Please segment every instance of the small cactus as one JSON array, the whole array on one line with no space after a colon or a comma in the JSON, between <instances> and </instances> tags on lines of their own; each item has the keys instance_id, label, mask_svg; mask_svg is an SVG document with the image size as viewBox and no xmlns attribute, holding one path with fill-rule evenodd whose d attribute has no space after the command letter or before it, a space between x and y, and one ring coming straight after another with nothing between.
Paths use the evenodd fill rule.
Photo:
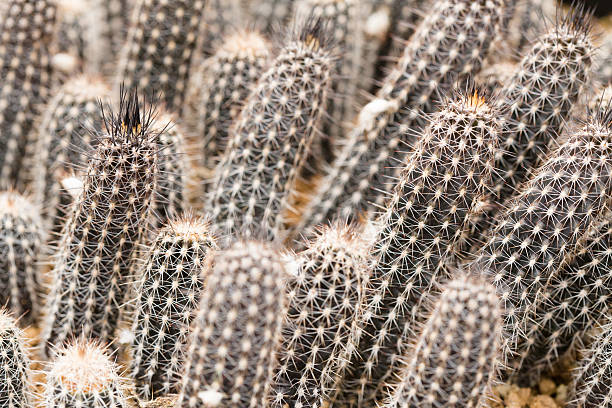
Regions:
<instances>
[{"instance_id":1,"label":"small cactus","mask_svg":"<svg viewBox=\"0 0 612 408\"><path fill-rule=\"evenodd\" d=\"M198 306L204 286L207 259L216 247L215 239L210 232L208 223L200 218L187 218L172 221L160 231L147 257L137 284L135 312L132 330L134 337L132 344L131 372L136 384L136 392L142 399L147 400L179 391L180 367L184 360L189 328Z\"/></svg>"},{"instance_id":2,"label":"small cactus","mask_svg":"<svg viewBox=\"0 0 612 408\"><path fill-rule=\"evenodd\" d=\"M19 183L25 184L28 179L27 168L29 170L26 146L31 142L34 120L38 115L42 106L47 102L51 85L51 65L49 48L54 32L56 8L51 0L10 0L7 13L2 20L0 28L0 76L3 80L0 89L0 164L0 188L9 188Z\"/></svg>"},{"instance_id":3,"label":"small cactus","mask_svg":"<svg viewBox=\"0 0 612 408\"><path fill-rule=\"evenodd\" d=\"M0 192L0 304L8 307L15 315L20 317L22 324L31 324L38 318L40 310L40 280L36 262L44 240L44 232L39 209L27 198L15 192Z\"/></svg>"},{"instance_id":4,"label":"small cactus","mask_svg":"<svg viewBox=\"0 0 612 408\"><path fill-rule=\"evenodd\" d=\"M133 15L132 23L119 65L119 77L117 82L129 87L136 87L144 93L147 100L154 100L158 95L169 111L179 112L184 102L190 71L196 48L196 38L202 22L205 0L138 0Z\"/></svg>"},{"instance_id":5,"label":"small cactus","mask_svg":"<svg viewBox=\"0 0 612 408\"><path fill-rule=\"evenodd\" d=\"M443 102L440 111L432 116L431 123L421 136L412 153L407 156L394 192L378 222L381 226L373 252L375 265L369 279L356 337L359 341L358 350L352 357L352 369L345 379L344 390L336 399L360 407L370 406L384 397L386 384L399 374L401 357L409 344L422 317L418 309L425 299L437 290L438 283L446 277L445 264L452 254L453 248L471 212L490 183L493 162L501 127L498 110L476 93Z\"/></svg>"},{"instance_id":6,"label":"small cactus","mask_svg":"<svg viewBox=\"0 0 612 408\"><path fill-rule=\"evenodd\" d=\"M57 350L55 358L46 373L46 381L42 398L43 406L48 407L83 408L127 408L131 406L125 396L126 382L119 375L117 366L107 353L107 350L96 343L89 340L79 339Z\"/></svg>"},{"instance_id":7,"label":"small cactus","mask_svg":"<svg viewBox=\"0 0 612 408\"><path fill-rule=\"evenodd\" d=\"M177 407L188 408L207 408L217 406L227 408L253 408L266 406L267 396L276 360L275 356L280 342L282 323L286 313L285 283L287 278L284 265L279 262L279 253L262 244L254 242L235 243L226 251L214 255L214 265L207 278L207 290L203 292L199 311L194 323L179 400Z\"/></svg>"},{"instance_id":8,"label":"small cactus","mask_svg":"<svg viewBox=\"0 0 612 408\"><path fill-rule=\"evenodd\" d=\"M366 216L376 207L383 205L392 186L389 182L405 155L403 143L415 141L416 130L427 125L420 112L432 113L435 109L437 98L454 87L464 76L478 72L492 42L499 33L505 9L506 0L444 0L435 3L431 11L407 44L404 54L396 68L389 76L376 98L361 110L356 127L349 134L347 143L339 154L330 171L322 180L310 203L303 212L301 223L294 229L298 232L338 215L343 218Z\"/></svg>"},{"instance_id":9,"label":"small cactus","mask_svg":"<svg viewBox=\"0 0 612 408\"><path fill-rule=\"evenodd\" d=\"M238 118L224 156L217 167L215 178L209 197L208 209L212 215L217 231L222 234L252 236L265 240L283 240L285 233L285 219L289 211L295 182L317 129L323 112L330 80L332 60L326 41L327 34L319 19L309 17L296 31L274 62L272 67L263 75Z\"/></svg>"},{"instance_id":10,"label":"small cactus","mask_svg":"<svg viewBox=\"0 0 612 408\"><path fill-rule=\"evenodd\" d=\"M13 318L4 310L0 308L0 406L4 407L13 408L29 407L28 375L29 367L29 362L23 342L24 337Z\"/></svg>"},{"instance_id":11,"label":"small cactus","mask_svg":"<svg viewBox=\"0 0 612 408\"><path fill-rule=\"evenodd\" d=\"M89 76L79 76L66 82L49 103L42 116L41 123L38 130L39 135L35 149L36 153L36 159L33 164L33 182L34 200L41 206L43 220L47 229L51 229L52 221L57 219L59 208L58 200L60 187L58 181L68 171L75 169L81 169L85 166L91 150L95 142L90 135L100 133L103 126L99 104L99 100L108 97L109 89L103 81Z\"/></svg>"},{"instance_id":12,"label":"small cactus","mask_svg":"<svg viewBox=\"0 0 612 408\"><path fill-rule=\"evenodd\" d=\"M97 149L90 162L84 178L83 190L63 231L52 276L53 285L47 300L47 316L44 323L42 348L47 357L52 345L60 345L72 337L84 336L98 339L102 342L110 342L117 324L120 304L123 300L133 262L133 257L143 236L151 211L151 202L158 175L156 134L151 129L151 112L141 113L137 94L122 92L119 111L105 118L105 132L101 134Z\"/></svg>"},{"instance_id":13,"label":"small cactus","mask_svg":"<svg viewBox=\"0 0 612 408\"><path fill-rule=\"evenodd\" d=\"M407 408L411 407L432 408L444 406L467 407L477 407L487 400L487 392L496 375L500 359L500 349L502 333L502 312L494 286L471 278L462 277L446 284L415 345L404 352L408 362L402 371L400 384L394 390L383 406L385 408Z\"/></svg>"},{"instance_id":14,"label":"small cactus","mask_svg":"<svg viewBox=\"0 0 612 408\"><path fill-rule=\"evenodd\" d=\"M311 241L307 249L298 256L298 275L288 281L289 300L288 317L283 329L283 342L280 355L280 368L276 376L271 397L275 398L273 406L282 407L322 407L323 401L329 401L334 394L336 383L346 368L345 356L347 345L350 341L351 328L363 296L362 289L369 271L368 245L357 231L347 225L338 224L323 229L318 236Z\"/></svg>"}]
</instances>

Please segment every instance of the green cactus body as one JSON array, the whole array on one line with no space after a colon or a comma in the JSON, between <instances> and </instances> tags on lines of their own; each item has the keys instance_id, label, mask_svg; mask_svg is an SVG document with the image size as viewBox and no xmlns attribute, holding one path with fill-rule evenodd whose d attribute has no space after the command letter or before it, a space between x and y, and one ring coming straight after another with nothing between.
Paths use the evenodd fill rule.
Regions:
<instances>
[{"instance_id":1,"label":"green cactus body","mask_svg":"<svg viewBox=\"0 0 612 408\"><path fill-rule=\"evenodd\" d=\"M168 111L179 112L183 105L190 71L196 48L196 38L202 24L205 0L138 0L132 23L119 65L119 74L117 83L123 84L128 87L136 87L143 92L148 100L154 100L158 95Z\"/></svg>"},{"instance_id":2,"label":"green cactus body","mask_svg":"<svg viewBox=\"0 0 612 408\"><path fill-rule=\"evenodd\" d=\"M45 227L50 230L52 224L58 215L59 207L60 188L59 181L66 171L83 168L86 164L90 150L95 142L90 136L102 131L103 125L98 101L109 96L108 87L98 78L87 76L78 76L64 84L50 102L44 111L38 131L39 135L35 149L36 153L36 160L34 161L33 182L34 199L40 206Z\"/></svg>"},{"instance_id":3,"label":"green cactus body","mask_svg":"<svg viewBox=\"0 0 612 408\"><path fill-rule=\"evenodd\" d=\"M29 363L23 341L23 334L17 326L13 318L5 311L0 308L0 406L11 408L18 408L30 406L28 386L28 379Z\"/></svg>"},{"instance_id":4,"label":"green cactus body","mask_svg":"<svg viewBox=\"0 0 612 408\"><path fill-rule=\"evenodd\" d=\"M44 407L83 408L127 408L131 406L124 394L126 387L126 381L117 374L119 369L107 353L106 349L93 342L80 339L59 349L53 362L49 364L49 368L46 373L46 379L42 401Z\"/></svg>"},{"instance_id":5,"label":"green cactus body","mask_svg":"<svg viewBox=\"0 0 612 408\"><path fill-rule=\"evenodd\" d=\"M432 116L430 125L424 132L412 153L407 156L397 184L384 212L378 221L381 225L373 252L375 263L366 291L363 309L360 314L356 334L359 351L352 356L352 369L345 379L344 391L336 400L357 407L368 407L383 398L389 384L398 375L401 363L399 357L405 353L422 318L420 307L426 297L431 295L447 274L444 265L450 256L470 213L490 182L493 161L501 128L498 118L499 112L476 94L443 102L441 111Z\"/></svg>"},{"instance_id":6,"label":"green cactus body","mask_svg":"<svg viewBox=\"0 0 612 408\"><path fill-rule=\"evenodd\" d=\"M82 336L99 339L103 342L110 342L117 325L119 309L128 285L134 256L149 221L152 197L158 176L156 132L152 132L150 112L141 114L137 95L122 93L119 111L104 119L106 132L101 135L96 152L91 159L84 178L83 191L77 201L61 237L54 269L52 273L53 285L47 300L47 316L44 323L42 348L47 357L52 346L61 344L72 337Z\"/></svg>"},{"instance_id":7,"label":"green cactus body","mask_svg":"<svg viewBox=\"0 0 612 408\"><path fill-rule=\"evenodd\" d=\"M500 348L502 333L502 313L494 287L487 283L472 280L468 278L460 278L446 284L440 298L434 305L432 314L427 321L416 343L405 355L409 362L403 370L401 383L396 387L384 405L385 408L434 408L443 406L466 407L477 407L487 400L487 391L495 378L500 359Z\"/></svg>"},{"instance_id":8,"label":"green cactus body","mask_svg":"<svg viewBox=\"0 0 612 408\"><path fill-rule=\"evenodd\" d=\"M48 98L51 82L51 67L49 47L54 31L56 8L50 0L10 0L7 13L1 22L0 53L0 76L3 80L1 85L0 110L0 187L12 187L18 183L24 184L28 181L27 166L22 166L27 160L26 145L31 142L34 120L38 115L41 108Z\"/></svg>"},{"instance_id":9,"label":"green cactus body","mask_svg":"<svg viewBox=\"0 0 612 408\"><path fill-rule=\"evenodd\" d=\"M0 304L7 306L16 316L20 316L22 324L32 324L37 318L40 311L39 298L41 289L36 262L44 240L44 232L39 209L31 203L29 199L14 192L0 192Z\"/></svg>"},{"instance_id":10,"label":"green cactus body","mask_svg":"<svg viewBox=\"0 0 612 408\"><path fill-rule=\"evenodd\" d=\"M357 231L345 225L338 224L323 229L320 233L298 257L298 274L288 282L289 302L288 318L283 330L283 342L280 355L280 368L276 376L273 389L274 407L322 407L323 401L329 401L335 392L336 384L346 370L345 349L350 341L351 327L362 299L362 288L369 272L368 245Z\"/></svg>"},{"instance_id":11,"label":"green cactus body","mask_svg":"<svg viewBox=\"0 0 612 408\"><path fill-rule=\"evenodd\" d=\"M359 115L357 126L349 134L347 143L324 178L310 203L304 211L301 222L295 229L300 231L338 215L343 218L352 218L362 214L366 216L375 208L383 204L391 185L388 180L396 171L398 162L402 161L406 150L403 144L414 142L415 130L425 125L421 112L434 112L436 98L450 89L464 76L478 72L493 40L498 35L506 1L500 0L489 1L444 0L437 3L412 37L397 67L390 75L374 100L364 107Z\"/></svg>"},{"instance_id":12,"label":"green cactus body","mask_svg":"<svg viewBox=\"0 0 612 408\"><path fill-rule=\"evenodd\" d=\"M181 391L177 407L201 408L219 406L226 408L253 408L266 406L267 396L276 360L275 356L280 342L282 322L286 315L286 304L285 285L287 276L278 252L256 242L246 242L233 244L229 249L215 255L213 268L209 273L198 314L194 322Z\"/></svg>"},{"instance_id":13,"label":"green cactus body","mask_svg":"<svg viewBox=\"0 0 612 408\"><path fill-rule=\"evenodd\" d=\"M136 390L141 399L148 400L172 393L177 394L180 390L180 367L184 360L190 325L197 310L206 278L204 274L207 260L212 250L216 248L216 243L210 233L208 222L198 218L172 221L160 231L147 257L137 285L135 312L132 330L135 336L132 342L131 372L136 384Z\"/></svg>"},{"instance_id":14,"label":"green cactus body","mask_svg":"<svg viewBox=\"0 0 612 408\"><path fill-rule=\"evenodd\" d=\"M612 159L610 117L611 113L595 115L581 128L573 133L557 148L524 186L520 193L507 204L507 209L499 213L489 239L481 251L475 264L484 266L498 289L505 304L504 329L508 334L503 348L509 360L521 344L532 342L524 336L529 333L528 324L534 316L537 299L544 297L546 284L551 279L561 285L564 279L574 280L580 277L559 275L559 269L567 258L576 253L583 244L588 232L608 210L608 195L612 188ZM556 292L553 282L551 289ZM547 322L534 322L540 325Z\"/></svg>"},{"instance_id":15,"label":"green cactus body","mask_svg":"<svg viewBox=\"0 0 612 408\"><path fill-rule=\"evenodd\" d=\"M254 236L266 240L282 240L285 234L285 221L291 206L291 196L298 175L318 126L322 114L330 81L332 58L326 46L325 35L319 19L307 19L288 42L267 72L263 75L237 120L225 153L216 170L215 178L209 197L208 208L214 221L216 230L223 234L232 235Z\"/></svg>"}]
</instances>

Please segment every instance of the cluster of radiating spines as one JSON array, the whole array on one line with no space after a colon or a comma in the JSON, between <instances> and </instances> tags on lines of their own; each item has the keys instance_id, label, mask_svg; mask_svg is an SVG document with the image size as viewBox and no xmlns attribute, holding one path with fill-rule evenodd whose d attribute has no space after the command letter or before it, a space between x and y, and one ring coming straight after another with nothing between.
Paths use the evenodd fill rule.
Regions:
<instances>
[{"instance_id":1,"label":"cluster of radiating spines","mask_svg":"<svg viewBox=\"0 0 612 408\"><path fill-rule=\"evenodd\" d=\"M414 142L417 129L425 125L424 117L421 112L431 113L437 109L437 98L451 89L466 76L478 72L489 51L492 41L498 36L506 5L504 0L480 0L476 1L456 0L444 0L435 3L431 11L411 38L399 63L387 79L375 99L363 108L359 115L356 127L350 132L347 143L341 151L328 173L322 180L309 205L304 209L302 221L295 230L301 230L339 215L344 218L352 218L372 210L383 203L393 185L390 177L396 175L398 165L405 156L406 148L404 144Z\"/></svg>"},{"instance_id":2,"label":"cluster of radiating spines","mask_svg":"<svg viewBox=\"0 0 612 408\"><path fill-rule=\"evenodd\" d=\"M330 81L333 59L328 47L328 34L321 20L316 18L307 18L300 23L269 69L262 77L248 99L235 124L224 155L216 168L214 181L209 194L208 209L214 221L216 230L223 234L249 237L253 236L266 240L283 240L285 233L285 221L290 213L295 183L323 114Z\"/></svg>"},{"instance_id":3,"label":"cluster of radiating spines","mask_svg":"<svg viewBox=\"0 0 612 408\"><path fill-rule=\"evenodd\" d=\"M502 334L502 312L495 288L489 284L475 278L461 277L446 284L415 344L405 350L404 357L407 362L400 375L400 383L392 390L383 407L388 408L435 408L444 406L463 407L477 407L487 400L489 388L495 379L500 362L500 349Z\"/></svg>"},{"instance_id":4,"label":"cluster of radiating spines","mask_svg":"<svg viewBox=\"0 0 612 408\"><path fill-rule=\"evenodd\" d=\"M194 321L179 400L177 406L185 408L199 407L252 408L266 406L281 336L281 327L286 314L286 271L279 252L257 242L237 242L225 251L215 254L206 283L207 288L203 293L198 315Z\"/></svg>"},{"instance_id":5,"label":"cluster of radiating spines","mask_svg":"<svg viewBox=\"0 0 612 408\"><path fill-rule=\"evenodd\" d=\"M185 356L190 325L196 313L206 280L207 264L210 260L212 250L216 249L216 242L210 231L209 223L205 220L194 216L172 221L160 231L148 254L137 283L135 293L136 297L132 330L134 336L131 347L131 375L135 381L137 394L144 400L148 400L169 394L177 394L179 390L181 369Z\"/></svg>"},{"instance_id":6,"label":"cluster of radiating spines","mask_svg":"<svg viewBox=\"0 0 612 408\"><path fill-rule=\"evenodd\" d=\"M27 198L15 192L0 192L0 304L9 308L15 316L20 316L22 324L33 324L40 314L40 279L38 272L37 258L43 246L44 232L39 209Z\"/></svg>"},{"instance_id":7,"label":"cluster of radiating spines","mask_svg":"<svg viewBox=\"0 0 612 408\"><path fill-rule=\"evenodd\" d=\"M248 13L258 29L263 32L272 33L277 32L281 27L285 27L287 23L289 23L294 12L294 7L296 0L271 0L267 1L247 0L247 7Z\"/></svg>"},{"instance_id":8,"label":"cluster of radiating spines","mask_svg":"<svg viewBox=\"0 0 612 408\"><path fill-rule=\"evenodd\" d=\"M3 80L0 89L0 186L6 188L27 181L29 164L26 155L33 154L25 148L33 136L34 124L41 108L47 101L51 85L50 44L53 38L56 8L51 0L10 0L7 11L3 18L1 25L2 35L0 39L0 76Z\"/></svg>"},{"instance_id":9,"label":"cluster of radiating spines","mask_svg":"<svg viewBox=\"0 0 612 408\"><path fill-rule=\"evenodd\" d=\"M109 90L106 84L99 78L88 76L79 76L66 82L48 104L42 115L37 133L38 137L35 148L36 158L33 163L32 186L35 201L41 206L42 216L47 230L51 230L52 225L57 220L60 211L59 204L60 179L68 172L75 170L82 170L87 164L90 150L96 144L95 135L101 132L103 126L99 100L109 97Z\"/></svg>"},{"instance_id":10,"label":"cluster of radiating spines","mask_svg":"<svg viewBox=\"0 0 612 408\"><path fill-rule=\"evenodd\" d=\"M432 115L430 125L424 130L412 152L406 157L397 184L384 212L379 219L380 227L373 252L375 265L370 276L363 309L359 317L358 352L352 356L351 369L341 388L342 393L337 398L341 401L351 401L359 406L368 406L382 399L390 382L400 374L401 356L412 341L419 323L423 318L420 309L424 299L437 290L440 281L445 279L448 273L445 265L450 258L469 216L490 184L492 166L501 129L498 110L477 94L471 93L443 103L439 112Z\"/></svg>"},{"instance_id":11,"label":"cluster of radiating spines","mask_svg":"<svg viewBox=\"0 0 612 408\"><path fill-rule=\"evenodd\" d=\"M55 357L46 370L46 380L41 400L44 407L86 408L130 408L126 394L127 388L126 381L119 375L119 368L108 353L110 351L96 342L79 338L54 351Z\"/></svg>"},{"instance_id":12,"label":"cluster of radiating spines","mask_svg":"<svg viewBox=\"0 0 612 408\"><path fill-rule=\"evenodd\" d=\"M7 311L0 308L0 406L14 408L28 407L30 402L29 393L29 362L24 344L24 337L16 322Z\"/></svg>"},{"instance_id":13,"label":"cluster of radiating spines","mask_svg":"<svg viewBox=\"0 0 612 408\"><path fill-rule=\"evenodd\" d=\"M119 110L105 118L105 131L99 135L98 146L90 161L86 172L83 176L83 189L65 226L60 241L52 273L53 285L47 299L46 316L43 326L42 352L48 356L52 345L60 345L70 338L82 335L86 337L97 338L104 342L111 342L117 324L119 309L129 282L134 257L149 222L152 201L158 177L158 156L157 135L151 127L152 115L150 111L141 112L137 93L125 93L121 95Z\"/></svg>"},{"instance_id":14,"label":"cluster of radiating spines","mask_svg":"<svg viewBox=\"0 0 612 408\"><path fill-rule=\"evenodd\" d=\"M270 48L266 39L259 33L252 31L239 31L231 35L227 36L215 54L204 63L191 80L193 89L188 100L188 108L189 112L185 117L190 121L189 126L197 135L202 144L194 155L200 159L197 164L203 166L212 173L224 151L230 135L230 127L237 118L243 105L256 83L267 68L270 57Z\"/></svg>"},{"instance_id":15,"label":"cluster of radiating spines","mask_svg":"<svg viewBox=\"0 0 612 408\"><path fill-rule=\"evenodd\" d=\"M580 248L591 229L598 224L601 217L609 210L608 195L612 188L612 150L610 145L612 112L608 110L591 116L585 124L570 133L565 141L551 153L549 157L524 186L520 193L507 204L507 208L496 216L493 229L487 242L479 254L476 265L483 265L498 290L505 305L505 330L508 336L505 340L505 354L510 360L525 343L529 344L533 340L526 338L532 324L553 326L548 321L550 309L543 310L540 316L534 316L540 301L548 296L547 292L560 294L563 285L578 278L564 275L563 262ZM555 342L555 334L550 340Z\"/></svg>"},{"instance_id":16,"label":"cluster of radiating spines","mask_svg":"<svg viewBox=\"0 0 612 408\"><path fill-rule=\"evenodd\" d=\"M188 166L186 156L186 142L182 129L176 122L172 115L161 113L156 115L153 125L153 131L156 136L158 147L158 175L155 194L153 198L153 210L152 229L156 230L166 224L168 220L175 218L185 210L185 192L188 173Z\"/></svg>"},{"instance_id":17,"label":"cluster of radiating spines","mask_svg":"<svg viewBox=\"0 0 612 408\"><path fill-rule=\"evenodd\" d=\"M188 80L196 48L196 39L201 26L206 0L138 0L132 18L131 26L121 59L117 83L130 87L138 87L150 101L159 97L169 111L179 112L184 103Z\"/></svg>"},{"instance_id":18,"label":"cluster of radiating spines","mask_svg":"<svg viewBox=\"0 0 612 408\"><path fill-rule=\"evenodd\" d=\"M358 230L344 224L337 224L322 229L297 258L297 274L288 282L289 304L287 319L283 328L283 342L281 347L279 368L276 374L272 391L273 407L322 407L325 401L330 401L347 367L346 355L350 354L351 329L363 297L363 288L369 272L368 244Z\"/></svg>"}]
</instances>

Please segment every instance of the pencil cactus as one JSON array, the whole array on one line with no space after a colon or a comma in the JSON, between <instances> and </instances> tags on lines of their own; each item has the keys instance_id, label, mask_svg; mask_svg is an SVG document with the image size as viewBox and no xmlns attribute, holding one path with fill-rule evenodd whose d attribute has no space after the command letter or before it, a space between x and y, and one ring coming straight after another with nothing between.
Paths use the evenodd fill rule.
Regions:
<instances>
[{"instance_id":1,"label":"pencil cactus","mask_svg":"<svg viewBox=\"0 0 612 408\"><path fill-rule=\"evenodd\" d=\"M117 325L119 305L123 301L134 254L145 230L151 210L151 202L158 175L156 133L151 130L151 112L141 113L137 94L123 92L121 98L119 110L105 119L105 133L101 135L97 149L84 176L84 186L61 238L54 269L52 273L53 285L47 300L47 316L44 323L42 349L48 357L52 345L60 345L72 337L84 336L98 339L102 342L109 342Z\"/></svg>"},{"instance_id":2,"label":"pencil cactus","mask_svg":"<svg viewBox=\"0 0 612 408\"><path fill-rule=\"evenodd\" d=\"M24 345L24 338L23 334L19 329L14 319L9 315L7 311L0 309L0 405L4 407L25 407L30 406L28 386L29 386L28 378L29 362Z\"/></svg>"},{"instance_id":3,"label":"pencil cactus","mask_svg":"<svg viewBox=\"0 0 612 408\"><path fill-rule=\"evenodd\" d=\"M179 400L176 406L186 408L220 406L228 408L261 407L266 405L269 383L273 374L275 358L281 335L281 326L286 313L285 283L287 276L278 252L260 243L254 242L235 243L226 251L214 255L214 266L208 275L207 290L203 292L199 311L194 323Z\"/></svg>"},{"instance_id":4,"label":"pencil cactus","mask_svg":"<svg viewBox=\"0 0 612 408\"><path fill-rule=\"evenodd\" d=\"M0 304L5 305L17 316L21 317L22 324L31 324L38 318L40 310L40 280L36 263L44 241L45 236L39 209L27 198L15 192L0 192Z\"/></svg>"},{"instance_id":5,"label":"pencil cactus","mask_svg":"<svg viewBox=\"0 0 612 408\"><path fill-rule=\"evenodd\" d=\"M135 312L132 330L134 337L132 344L131 372L136 384L136 392L143 400L148 400L171 393L178 394L180 381L180 367L184 360L190 325L197 310L204 286L206 265L212 250L216 248L216 243L205 220L196 217L172 221L160 231L147 257L137 284Z\"/></svg>"},{"instance_id":6,"label":"pencil cactus","mask_svg":"<svg viewBox=\"0 0 612 408\"><path fill-rule=\"evenodd\" d=\"M208 206L218 232L231 235L255 236L264 240L282 240L285 234L285 220L291 205L291 195L295 182L317 129L324 109L333 61L327 46L327 33L318 18L307 18L296 30L270 68L262 77L238 118L225 154L216 169L216 174L210 194Z\"/></svg>"}]
</instances>

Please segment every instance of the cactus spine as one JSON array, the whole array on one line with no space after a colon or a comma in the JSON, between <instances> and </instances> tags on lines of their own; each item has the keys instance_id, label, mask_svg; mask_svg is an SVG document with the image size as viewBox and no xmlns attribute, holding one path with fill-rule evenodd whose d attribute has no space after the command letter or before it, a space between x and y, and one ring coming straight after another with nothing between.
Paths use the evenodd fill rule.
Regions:
<instances>
[{"instance_id":1,"label":"cactus spine","mask_svg":"<svg viewBox=\"0 0 612 408\"><path fill-rule=\"evenodd\" d=\"M385 404L384 408L402 408L415 407L430 408L443 406L476 407L487 399L487 391L490 383L495 377L498 366L502 331L502 313L494 287L489 284L463 277L448 283L445 287L415 346L406 352L409 363L403 369L402 380Z\"/></svg>"},{"instance_id":2,"label":"cactus spine","mask_svg":"<svg viewBox=\"0 0 612 408\"><path fill-rule=\"evenodd\" d=\"M196 47L196 39L202 19L205 4L205 0L139 0L136 6L131 26L120 63L119 78L118 82L128 87L138 87L150 101L159 95L169 111L180 111L183 104L192 61Z\"/></svg>"},{"instance_id":3,"label":"cactus spine","mask_svg":"<svg viewBox=\"0 0 612 408\"><path fill-rule=\"evenodd\" d=\"M280 357L280 368L273 387L274 406L307 407L320 407L333 396L336 383L346 369L346 362L343 358L351 333L351 326L356 316L362 297L362 287L366 279L369 265L367 257L368 245L358 233L349 226L338 224L323 229L298 258L298 275L288 282L289 301L288 318L283 330L283 341Z\"/></svg>"},{"instance_id":4,"label":"cactus spine","mask_svg":"<svg viewBox=\"0 0 612 408\"><path fill-rule=\"evenodd\" d=\"M351 218L363 212L367 213L376 206L383 204L389 185L388 180L404 157L402 143L414 141L415 130L425 125L419 116L420 111L433 112L435 98L452 88L463 76L478 72L493 40L498 35L504 12L505 0L443 0L436 3L432 11L412 37L397 67L390 75L375 99L363 108L359 115L358 124L349 134L347 143L338 156L330 172L322 181L310 204L304 211L302 222L295 230L299 231L311 225L316 225L339 214L342 218Z\"/></svg>"},{"instance_id":5,"label":"cactus spine","mask_svg":"<svg viewBox=\"0 0 612 408\"><path fill-rule=\"evenodd\" d=\"M326 46L326 33L320 20L309 17L296 31L274 62L272 67L264 74L240 115L224 155L217 168L208 206L219 232L234 235L255 236L264 240L283 240L285 219L290 208L293 187L319 123L323 111L330 80L332 58Z\"/></svg>"},{"instance_id":6,"label":"cactus spine","mask_svg":"<svg viewBox=\"0 0 612 408\"><path fill-rule=\"evenodd\" d=\"M51 223L58 217L59 205L58 201L60 188L59 181L66 171L83 168L86 164L88 153L95 141L91 139L91 135L102 131L102 123L98 101L110 95L108 88L101 80L88 76L79 76L64 84L50 102L43 114L38 131L39 135L35 149L36 153L33 174L33 187L35 201L41 206L43 220L47 229L51 229Z\"/></svg>"},{"instance_id":7,"label":"cactus spine","mask_svg":"<svg viewBox=\"0 0 612 408\"><path fill-rule=\"evenodd\" d=\"M40 309L39 301L40 287L38 272L36 263L44 238L44 231L38 208L31 203L29 199L14 192L0 192L0 304L5 305L17 316L21 317L23 324L32 324L38 316Z\"/></svg>"},{"instance_id":8,"label":"cactus spine","mask_svg":"<svg viewBox=\"0 0 612 408\"><path fill-rule=\"evenodd\" d=\"M28 167L21 167L26 160L26 147L32 132L34 119L38 115L40 108L47 100L51 79L49 47L53 35L56 9L50 0L10 0L9 8L2 21L0 44L0 77L4 79L1 87L0 108L0 184L6 187L11 187L18 182L26 183L28 176L25 171Z\"/></svg>"},{"instance_id":9,"label":"cactus spine","mask_svg":"<svg viewBox=\"0 0 612 408\"><path fill-rule=\"evenodd\" d=\"M504 328L508 335L503 349L509 359L521 342L530 342L524 335L537 305L536 300L542 298L546 282L558 273L563 261L576 252L588 233L608 209L608 195L612 188L612 157L610 120L612 113L608 112L595 115L580 129L569 136L565 142L558 147L525 185L520 194L509 202L506 209L497 216L490 238L481 251L475 263L486 267L492 281L498 289L505 306ZM544 323L536 320L535 325Z\"/></svg>"},{"instance_id":10,"label":"cactus spine","mask_svg":"<svg viewBox=\"0 0 612 408\"><path fill-rule=\"evenodd\" d=\"M375 263L366 291L363 309L359 317L358 350L352 357L352 371L346 376L343 394L337 400L359 407L370 406L384 397L386 383L397 376L400 368L399 356L403 355L422 317L418 310L425 296L436 290L437 285L447 274L444 265L461 233L467 218L490 182L493 161L501 128L498 118L499 112L476 93L444 102L441 111L433 115L430 124L405 162L393 194L379 221L381 225L373 252Z\"/></svg>"},{"instance_id":11,"label":"cactus spine","mask_svg":"<svg viewBox=\"0 0 612 408\"><path fill-rule=\"evenodd\" d=\"M151 128L151 112L141 113L137 93L122 93L119 111L105 118L106 132L101 135L97 150L90 162L84 178L83 190L63 231L53 272L54 283L47 300L47 318L44 324L42 349L48 356L51 345L61 345L65 340L82 335L105 342L110 341L117 324L119 305L123 299L132 265L132 258L143 235L150 214L152 197L158 176L156 135Z\"/></svg>"},{"instance_id":12,"label":"cactus spine","mask_svg":"<svg viewBox=\"0 0 612 408\"><path fill-rule=\"evenodd\" d=\"M43 403L45 407L85 408L126 408L130 407L124 394L126 386L125 381L118 375L118 368L107 354L107 350L93 342L80 339L58 350L57 355L47 371L43 397Z\"/></svg>"},{"instance_id":13,"label":"cactus spine","mask_svg":"<svg viewBox=\"0 0 612 408\"><path fill-rule=\"evenodd\" d=\"M0 406L12 408L23 407L29 406L28 387L28 377L29 363L23 342L23 335L10 315L4 310L0 309Z\"/></svg>"},{"instance_id":14,"label":"cactus spine","mask_svg":"<svg viewBox=\"0 0 612 408\"><path fill-rule=\"evenodd\" d=\"M136 391L142 399L147 400L179 391L180 367L184 359L189 327L197 310L205 280L204 274L206 263L212 249L216 249L216 243L210 232L208 223L200 218L189 218L173 221L160 231L148 255L136 292L136 304L132 330L135 336L132 345L131 371L136 383Z\"/></svg>"},{"instance_id":15,"label":"cactus spine","mask_svg":"<svg viewBox=\"0 0 612 408\"><path fill-rule=\"evenodd\" d=\"M275 356L281 335L281 326L286 313L285 284L285 269L279 260L279 253L262 244L254 242L235 243L229 250L215 255L214 266L207 279L207 290L203 292L201 304L191 337L182 387L177 406L185 408L220 406L228 408L264 407L275 363Z\"/></svg>"}]
</instances>

